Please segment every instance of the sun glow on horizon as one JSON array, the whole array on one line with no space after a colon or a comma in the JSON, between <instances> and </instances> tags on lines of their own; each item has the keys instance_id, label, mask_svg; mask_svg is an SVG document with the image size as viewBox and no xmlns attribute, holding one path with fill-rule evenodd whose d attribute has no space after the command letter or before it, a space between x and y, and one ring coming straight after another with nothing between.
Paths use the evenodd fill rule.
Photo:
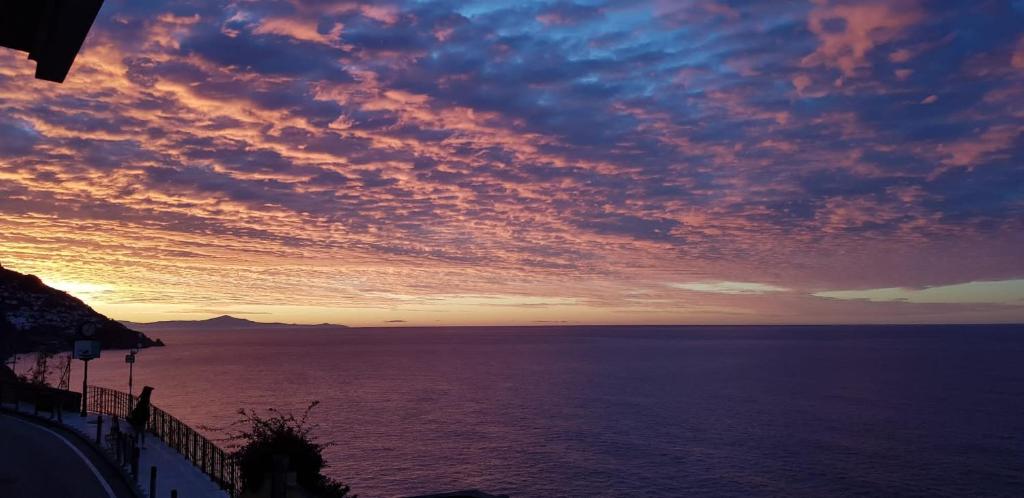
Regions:
<instances>
[{"instance_id":1,"label":"sun glow on horizon","mask_svg":"<svg viewBox=\"0 0 1024 498\"><path fill-rule=\"evenodd\" d=\"M111 284L51 278L40 276L40 280L46 285L55 289L63 291L85 302L91 306L95 306L95 301L102 301L102 297L106 294L112 293L117 291L119 288Z\"/></svg>"}]
</instances>

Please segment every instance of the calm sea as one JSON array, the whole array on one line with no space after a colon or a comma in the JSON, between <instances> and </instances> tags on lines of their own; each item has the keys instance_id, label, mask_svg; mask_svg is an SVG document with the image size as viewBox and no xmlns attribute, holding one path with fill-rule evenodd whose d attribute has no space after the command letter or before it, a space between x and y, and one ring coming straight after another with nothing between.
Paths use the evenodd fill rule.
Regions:
<instances>
[{"instance_id":1,"label":"calm sea","mask_svg":"<svg viewBox=\"0 0 1024 498\"><path fill-rule=\"evenodd\" d=\"M1024 496L1024 327L951 326L947 327L641 327L393 329L289 332L259 331L156 333L169 347L142 351L135 369L136 386L155 386L153 402L192 425L224 425L235 420L238 408L277 408L299 412L314 399L322 403L311 415L323 440L336 443L328 451L330 474L348 482L361 497L393 496L474 488L521 497L847 496ZM108 352L90 365L90 383L127 390L127 371L122 352Z\"/></svg>"}]
</instances>

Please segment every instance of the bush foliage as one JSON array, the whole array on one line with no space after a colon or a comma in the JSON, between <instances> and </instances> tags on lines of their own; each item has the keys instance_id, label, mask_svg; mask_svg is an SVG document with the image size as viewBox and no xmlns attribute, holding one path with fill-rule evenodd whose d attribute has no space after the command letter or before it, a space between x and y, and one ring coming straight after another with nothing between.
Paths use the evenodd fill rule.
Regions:
<instances>
[{"instance_id":1,"label":"bush foliage","mask_svg":"<svg viewBox=\"0 0 1024 498\"><path fill-rule=\"evenodd\" d=\"M251 410L239 410L239 419L234 426L242 428L228 435L229 439L238 442L240 446L235 453L239 463L243 486L247 489L258 491L272 471L274 455L286 455L289 460L289 471L295 472L297 482L302 488L319 497L326 498L357 498L348 494L351 488L322 474L327 465L322 454L323 450L333 443L319 443L312 434L317 426L309 423L309 414L320 402L312 402L300 418L271 408L268 415L262 416Z\"/></svg>"},{"instance_id":2,"label":"bush foliage","mask_svg":"<svg viewBox=\"0 0 1024 498\"><path fill-rule=\"evenodd\" d=\"M36 354L34 366L24 375L20 376L20 380L38 386L50 386L49 379L51 375L51 369L50 360L54 355L49 352L40 352Z\"/></svg>"}]
</instances>

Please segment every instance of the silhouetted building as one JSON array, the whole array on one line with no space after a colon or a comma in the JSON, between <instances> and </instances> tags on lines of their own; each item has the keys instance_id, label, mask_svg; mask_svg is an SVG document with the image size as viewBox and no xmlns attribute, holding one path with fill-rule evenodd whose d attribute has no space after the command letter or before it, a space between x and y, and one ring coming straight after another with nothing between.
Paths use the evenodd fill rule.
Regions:
<instances>
[{"instance_id":1,"label":"silhouetted building","mask_svg":"<svg viewBox=\"0 0 1024 498\"><path fill-rule=\"evenodd\" d=\"M29 53L28 58L36 62L36 78L57 82L63 82L102 5L103 0L0 0L0 45Z\"/></svg>"}]
</instances>

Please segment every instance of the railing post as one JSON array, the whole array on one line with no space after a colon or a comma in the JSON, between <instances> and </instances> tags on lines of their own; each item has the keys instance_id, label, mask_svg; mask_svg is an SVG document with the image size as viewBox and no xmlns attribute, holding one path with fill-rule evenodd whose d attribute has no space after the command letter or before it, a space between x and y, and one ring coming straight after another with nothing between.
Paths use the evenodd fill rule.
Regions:
<instances>
[{"instance_id":1,"label":"railing post","mask_svg":"<svg viewBox=\"0 0 1024 498\"><path fill-rule=\"evenodd\" d=\"M171 498L178 498L178 494L176 489L172 489L170 495Z\"/></svg>"},{"instance_id":2,"label":"railing post","mask_svg":"<svg viewBox=\"0 0 1024 498\"><path fill-rule=\"evenodd\" d=\"M151 466L150 478L149 483L149 497L156 497L157 472L157 466Z\"/></svg>"},{"instance_id":3,"label":"railing post","mask_svg":"<svg viewBox=\"0 0 1024 498\"><path fill-rule=\"evenodd\" d=\"M98 446L101 442L102 431L103 421L103 415L98 413L96 424L96 443Z\"/></svg>"}]
</instances>

